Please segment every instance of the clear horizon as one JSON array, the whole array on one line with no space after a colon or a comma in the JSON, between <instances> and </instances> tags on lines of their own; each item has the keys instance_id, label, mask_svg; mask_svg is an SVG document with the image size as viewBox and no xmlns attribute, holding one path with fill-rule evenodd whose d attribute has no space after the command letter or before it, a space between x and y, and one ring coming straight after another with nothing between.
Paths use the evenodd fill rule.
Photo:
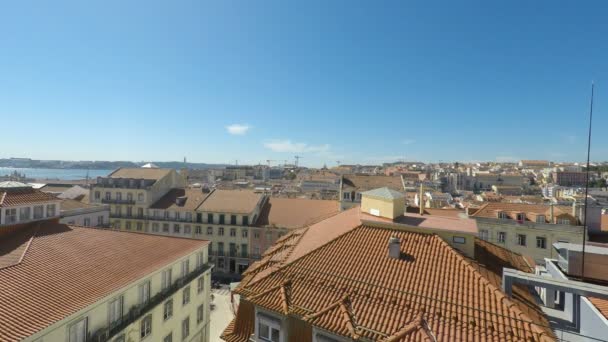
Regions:
<instances>
[{"instance_id":1,"label":"clear horizon","mask_svg":"<svg viewBox=\"0 0 608 342\"><path fill-rule=\"evenodd\" d=\"M23 157L46 160L163 161L187 161L217 164L265 164L267 159L292 162L295 155L302 156L301 165L370 164L399 161L514 161L532 159L580 162L585 161L591 81L596 83L592 160L608 160L608 137L602 130L608 123L605 109L608 50L602 43L608 35L607 2L598 1L557 6L551 1L498 3L433 1L365 3L354 6L348 1L264 2L264 6L253 3L181 1L177 3L61 1L30 6L22 3L4 4L0 13L0 75L0 114L4 128L0 158Z\"/></svg>"}]
</instances>

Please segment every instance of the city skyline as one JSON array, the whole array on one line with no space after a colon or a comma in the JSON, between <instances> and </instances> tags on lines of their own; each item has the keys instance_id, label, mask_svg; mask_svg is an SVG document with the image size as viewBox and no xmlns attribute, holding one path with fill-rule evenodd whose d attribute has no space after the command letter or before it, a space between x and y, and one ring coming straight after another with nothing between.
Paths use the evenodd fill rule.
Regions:
<instances>
[{"instance_id":1,"label":"city skyline","mask_svg":"<svg viewBox=\"0 0 608 342\"><path fill-rule=\"evenodd\" d=\"M586 158L586 139L590 81L596 81L596 104L591 160L608 160L608 152L601 148L608 140L600 128L608 124L604 108L607 49L597 44L608 32L608 26L602 18L607 5L598 1L581 6L554 6L549 2L497 4L459 3L422 3L349 6L347 2L286 4L268 1L263 7L252 4L214 4L184 1L178 6L138 2L91 4L69 3L40 4L35 10L21 4L6 5L0 19L3 35L0 59L0 113L6 126L0 158L19 157L71 160L182 160L184 156L192 162L255 164L268 160L293 160L294 155L302 155L301 165L319 167L326 163L371 164L401 160L448 161L543 159L580 162ZM22 139L25 126L31 138Z\"/></svg>"}]
</instances>

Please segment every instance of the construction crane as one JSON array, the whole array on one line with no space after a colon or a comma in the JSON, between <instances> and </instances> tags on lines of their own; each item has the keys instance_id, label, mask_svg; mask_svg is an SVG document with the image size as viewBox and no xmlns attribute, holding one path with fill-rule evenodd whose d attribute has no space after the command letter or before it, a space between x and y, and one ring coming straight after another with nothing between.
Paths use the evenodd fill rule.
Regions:
<instances>
[{"instance_id":1,"label":"construction crane","mask_svg":"<svg viewBox=\"0 0 608 342\"><path fill-rule=\"evenodd\" d=\"M303 157L296 155L295 157L294 155L295 161L295 166L298 167L299 161L299 159L303 158Z\"/></svg>"}]
</instances>

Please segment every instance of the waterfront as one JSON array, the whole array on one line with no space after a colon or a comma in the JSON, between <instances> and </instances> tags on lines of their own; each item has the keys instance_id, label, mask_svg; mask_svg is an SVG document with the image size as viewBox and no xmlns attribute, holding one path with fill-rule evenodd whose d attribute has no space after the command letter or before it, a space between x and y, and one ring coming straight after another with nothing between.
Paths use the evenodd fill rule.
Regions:
<instances>
[{"instance_id":1,"label":"waterfront","mask_svg":"<svg viewBox=\"0 0 608 342\"><path fill-rule=\"evenodd\" d=\"M36 168L22 168L0 167L0 177L8 176L16 172L25 175L26 179L47 180L75 180L84 179L88 176L90 179L94 179L99 176L106 176L114 170L98 170L76 169L58 169Z\"/></svg>"}]
</instances>

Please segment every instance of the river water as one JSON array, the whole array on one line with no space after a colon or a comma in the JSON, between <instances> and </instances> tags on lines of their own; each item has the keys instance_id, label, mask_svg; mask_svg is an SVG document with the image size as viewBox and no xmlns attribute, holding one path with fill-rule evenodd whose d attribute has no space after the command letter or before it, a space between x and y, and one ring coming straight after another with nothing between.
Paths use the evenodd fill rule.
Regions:
<instances>
[{"instance_id":1,"label":"river water","mask_svg":"<svg viewBox=\"0 0 608 342\"><path fill-rule=\"evenodd\" d=\"M75 169L56 169L34 168L22 168L0 167L0 177L11 174L15 171L21 174L25 174L26 178L30 178L44 180L74 180L85 179L87 176L87 171L89 179L94 179L99 176L106 176L114 170L97 170Z\"/></svg>"}]
</instances>

